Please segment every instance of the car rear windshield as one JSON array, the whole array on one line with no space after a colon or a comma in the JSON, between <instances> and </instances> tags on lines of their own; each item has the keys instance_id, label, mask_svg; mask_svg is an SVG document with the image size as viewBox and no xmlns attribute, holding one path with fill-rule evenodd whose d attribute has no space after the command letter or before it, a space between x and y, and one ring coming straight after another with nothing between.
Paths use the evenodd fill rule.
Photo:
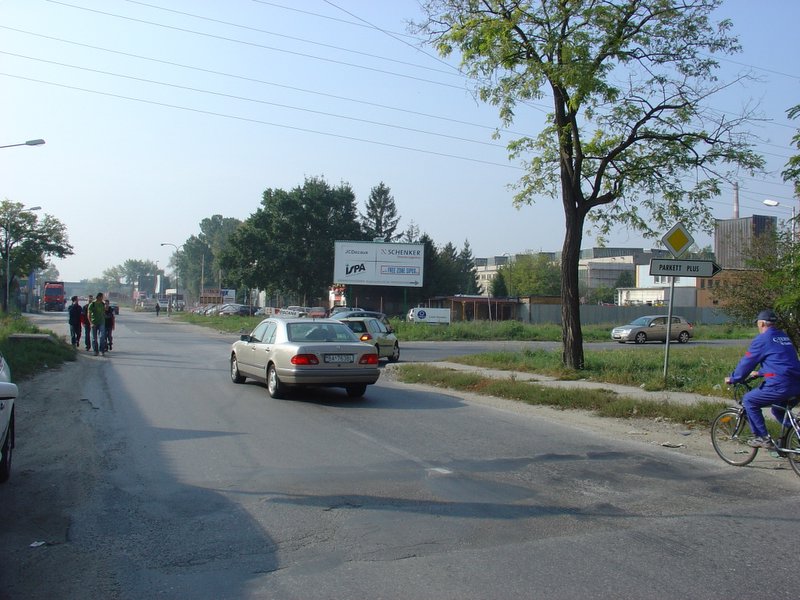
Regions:
<instances>
[{"instance_id":1,"label":"car rear windshield","mask_svg":"<svg viewBox=\"0 0 800 600\"><path fill-rule=\"evenodd\" d=\"M287 333L289 341L296 342L347 342L358 341L350 329L343 324L333 323L319 323L314 321L306 323L291 323L287 325Z\"/></svg>"}]
</instances>

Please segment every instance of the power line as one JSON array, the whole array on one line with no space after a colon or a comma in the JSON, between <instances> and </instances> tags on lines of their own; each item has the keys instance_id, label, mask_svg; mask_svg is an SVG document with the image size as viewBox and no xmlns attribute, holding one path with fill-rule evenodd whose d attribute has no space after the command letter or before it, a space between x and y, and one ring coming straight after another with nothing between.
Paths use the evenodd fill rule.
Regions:
<instances>
[{"instance_id":1,"label":"power line","mask_svg":"<svg viewBox=\"0 0 800 600\"><path fill-rule=\"evenodd\" d=\"M329 112L304 108L253 98L246 97L193 87L122 74L49 60L17 54L0 50L0 54L5 54L11 56L58 66L130 80L225 98L266 105L346 120L375 125L459 141L489 146L503 149L506 147L496 143L477 140L415 128L337 114Z\"/></svg>"},{"instance_id":2,"label":"power line","mask_svg":"<svg viewBox=\"0 0 800 600\"><path fill-rule=\"evenodd\" d=\"M315 95L408 114L494 131L496 127L461 120L434 114L411 110L389 105L322 92L315 90L282 84L252 77L244 76L166 60L102 47L6 26L0 24L0 28L19 33L53 41L141 60L224 77ZM521 132L509 130L504 130L505 133L516 135L526 135Z\"/></svg>"},{"instance_id":3,"label":"power line","mask_svg":"<svg viewBox=\"0 0 800 600\"><path fill-rule=\"evenodd\" d=\"M237 23L215 19L192 13L170 9L136 0L122 0L129 3L210 22L264 34L328 48L396 63L445 74L452 74L453 67L444 61L439 61L451 68L446 71L387 57L379 56L365 52L327 44L312 40L291 36ZM76 8L83 8L53 0L46 0L53 3ZM374 26L370 27L394 37L393 35ZM113 15L119 18L129 18L119 15ZM463 76L458 69L454 69L459 75ZM413 48L411 44L407 45Z\"/></svg>"},{"instance_id":4,"label":"power line","mask_svg":"<svg viewBox=\"0 0 800 600\"><path fill-rule=\"evenodd\" d=\"M271 122L253 118L200 109L184 106L96 90L7 73L0 72L2 76L93 94L179 110L247 122L341 139L366 143L387 147L443 157L512 169L521 170L521 168L507 163L501 163L430 150L428 150L351 136Z\"/></svg>"},{"instance_id":5,"label":"power line","mask_svg":"<svg viewBox=\"0 0 800 600\"><path fill-rule=\"evenodd\" d=\"M44 0L51 3L106 16L175 31L248 46L325 62L412 80L433 85L463 90L463 87L434 80L385 70L340 60L303 53L243 40L160 23L78 6L55 0ZM436 72L445 73L439 70ZM358 54L367 55L360 52Z\"/></svg>"}]
</instances>

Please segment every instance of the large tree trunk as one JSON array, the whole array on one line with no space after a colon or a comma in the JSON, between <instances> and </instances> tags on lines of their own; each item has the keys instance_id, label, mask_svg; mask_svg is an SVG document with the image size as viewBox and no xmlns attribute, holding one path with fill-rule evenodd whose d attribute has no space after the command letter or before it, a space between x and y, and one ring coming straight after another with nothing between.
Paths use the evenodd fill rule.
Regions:
<instances>
[{"instance_id":1,"label":"large tree trunk","mask_svg":"<svg viewBox=\"0 0 800 600\"><path fill-rule=\"evenodd\" d=\"M578 268L585 213L580 207L580 199L574 197L574 191L565 184L562 189L565 211L565 220L566 228L561 259L561 307L563 346L562 360L566 367L576 369L583 369L584 365L583 342L580 318L580 297L578 281Z\"/></svg>"}]
</instances>

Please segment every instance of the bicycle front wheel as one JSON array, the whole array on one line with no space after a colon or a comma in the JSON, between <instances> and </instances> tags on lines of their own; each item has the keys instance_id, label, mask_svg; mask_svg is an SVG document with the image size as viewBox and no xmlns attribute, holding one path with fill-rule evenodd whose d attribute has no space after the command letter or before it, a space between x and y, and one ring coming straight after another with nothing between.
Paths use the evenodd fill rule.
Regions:
<instances>
[{"instance_id":1,"label":"bicycle front wheel","mask_svg":"<svg viewBox=\"0 0 800 600\"><path fill-rule=\"evenodd\" d=\"M742 409L730 408L720 413L713 422L711 428L711 435L713 447L722 460L729 464L736 466L745 466L753 461L759 449L748 445L747 441L754 437L750 428L746 415Z\"/></svg>"},{"instance_id":2,"label":"bicycle front wheel","mask_svg":"<svg viewBox=\"0 0 800 600\"><path fill-rule=\"evenodd\" d=\"M788 451L786 454L788 460L792 468L797 475L800 476L800 439L796 430L791 429L785 437L783 447Z\"/></svg>"}]
</instances>

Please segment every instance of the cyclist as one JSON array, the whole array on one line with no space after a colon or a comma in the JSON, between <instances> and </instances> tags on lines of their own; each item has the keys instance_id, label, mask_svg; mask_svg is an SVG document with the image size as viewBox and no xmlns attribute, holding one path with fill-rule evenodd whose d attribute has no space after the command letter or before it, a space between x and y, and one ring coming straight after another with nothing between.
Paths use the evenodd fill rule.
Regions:
<instances>
[{"instance_id":1,"label":"cyclist","mask_svg":"<svg viewBox=\"0 0 800 600\"><path fill-rule=\"evenodd\" d=\"M744 395L742 402L752 431L755 437L748 441L750 446L771 449L775 446L769 436L762 411L764 407L773 405L772 414L779 422L783 422L785 409L790 398L800 394L800 362L796 350L787 334L776 327L777 316L771 309L759 312L756 321L759 333L754 339L731 375L725 378L726 385L740 382L750 377L764 377L763 383Z\"/></svg>"}]
</instances>

